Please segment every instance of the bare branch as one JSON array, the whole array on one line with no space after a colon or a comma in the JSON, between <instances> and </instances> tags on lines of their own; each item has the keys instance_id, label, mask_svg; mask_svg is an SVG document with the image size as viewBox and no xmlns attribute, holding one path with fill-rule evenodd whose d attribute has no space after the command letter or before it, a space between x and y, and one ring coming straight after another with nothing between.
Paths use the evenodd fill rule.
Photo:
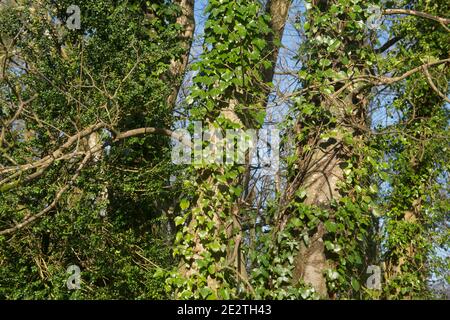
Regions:
<instances>
[{"instance_id":1,"label":"bare branch","mask_svg":"<svg viewBox=\"0 0 450 320\"><path fill-rule=\"evenodd\" d=\"M63 153L81 139L103 128L107 128L114 132L116 131L106 124L100 123L89 127L72 136L60 147L51 154L35 162L19 166L12 166L0 168L0 174L14 172L9 176L0 181L0 186L5 185L0 188L0 193L5 192L17 186L21 183L30 181L42 175L47 168L53 163L58 160L63 160L72 159L83 153L77 152L75 151L68 154ZM138 135L151 134L158 134L173 138L187 146L192 147L191 142L184 136L168 129L149 127L130 130L122 133L117 133L113 141L114 142ZM104 148L104 144L98 144L89 150L90 154L94 154ZM20 179L23 173L32 169L38 169L35 173L31 174L24 178ZM11 182L5 186L6 183L16 178L20 180Z\"/></svg>"},{"instance_id":2,"label":"bare branch","mask_svg":"<svg viewBox=\"0 0 450 320\"><path fill-rule=\"evenodd\" d=\"M406 9L387 9L383 10L383 15L395 15L400 14L411 15L428 19L438 22L443 26L445 27L448 32L450 30L445 26L449 24L450 24L450 19L434 16L430 14L418 11Z\"/></svg>"},{"instance_id":3,"label":"bare branch","mask_svg":"<svg viewBox=\"0 0 450 320\"><path fill-rule=\"evenodd\" d=\"M13 227L0 231L0 235L4 235L12 233L28 225L34 221L41 217L55 208L58 202L64 193L73 185L80 174L82 169L87 163L91 156L91 152L88 152L83 160L77 169L75 173L67 184L57 192L53 202L44 209L35 215L29 217L24 220Z\"/></svg>"},{"instance_id":4,"label":"bare branch","mask_svg":"<svg viewBox=\"0 0 450 320\"><path fill-rule=\"evenodd\" d=\"M434 83L428 70L429 69L425 67L424 70L425 75L429 84L434 91L441 97L446 101L450 103L450 99L444 94L440 91Z\"/></svg>"}]
</instances>

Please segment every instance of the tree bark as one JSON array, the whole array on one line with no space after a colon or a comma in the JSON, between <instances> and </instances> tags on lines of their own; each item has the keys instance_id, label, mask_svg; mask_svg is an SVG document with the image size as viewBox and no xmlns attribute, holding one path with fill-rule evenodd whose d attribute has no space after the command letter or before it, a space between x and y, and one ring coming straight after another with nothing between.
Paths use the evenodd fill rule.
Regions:
<instances>
[{"instance_id":1,"label":"tree bark","mask_svg":"<svg viewBox=\"0 0 450 320\"><path fill-rule=\"evenodd\" d=\"M266 40L268 45L267 54L267 60L271 62L271 67L263 69L263 80L265 83L269 83L273 81L275 69L279 54L282 38L288 16L289 10L292 0L269 0L266 6L266 14L270 15L271 19L269 23L269 26L272 32L268 33Z\"/></svg>"},{"instance_id":2,"label":"tree bark","mask_svg":"<svg viewBox=\"0 0 450 320\"><path fill-rule=\"evenodd\" d=\"M194 6L195 0L177 0L176 2L180 7L182 12L180 16L178 17L176 22L182 27L182 32L180 38L180 44L184 51L184 53L177 59L172 59L169 71L170 79L174 84L171 92L167 99L168 105L173 107L175 105L178 94L183 81L183 78L185 74L189 59L189 55L195 29Z\"/></svg>"}]
</instances>

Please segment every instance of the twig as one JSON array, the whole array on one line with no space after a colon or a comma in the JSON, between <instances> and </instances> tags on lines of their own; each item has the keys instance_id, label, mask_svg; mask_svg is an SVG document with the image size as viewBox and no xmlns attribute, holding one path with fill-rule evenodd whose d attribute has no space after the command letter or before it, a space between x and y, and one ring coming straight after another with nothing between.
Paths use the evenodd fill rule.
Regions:
<instances>
[{"instance_id":1,"label":"twig","mask_svg":"<svg viewBox=\"0 0 450 320\"><path fill-rule=\"evenodd\" d=\"M67 184L57 192L55 198L51 204L37 214L30 217L17 224L13 227L0 231L0 235L4 235L12 233L18 230L23 228L44 215L50 211L55 208L59 200L66 191L73 185L80 174L82 169L87 163L91 156L91 152L88 152L83 160L80 164L75 173Z\"/></svg>"}]
</instances>

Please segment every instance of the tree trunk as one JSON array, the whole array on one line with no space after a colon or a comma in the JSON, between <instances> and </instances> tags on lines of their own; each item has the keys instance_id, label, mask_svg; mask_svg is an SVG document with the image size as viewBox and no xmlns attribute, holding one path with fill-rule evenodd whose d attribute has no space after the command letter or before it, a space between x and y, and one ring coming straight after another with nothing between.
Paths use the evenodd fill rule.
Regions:
<instances>
[{"instance_id":1,"label":"tree trunk","mask_svg":"<svg viewBox=\"0 0 450 320\"><path fill-rule=\"evenodd\" d=\"M230 208L214 208L213 219L218 229L224 229L228 237L228 242L234 244L227 247L225 260L228 268L233 269L233 274L239 283L242 279L245 283L247 279L246 261L242 251L243 237L242 224L240 220L240 213L241 209L239 203L233 203ZM279 47L288 15L289 7L292 1L290 0L268 0L265 12L271 15L271 21L269 27L273 30L266 38L267 46L265 49L265 55L271 63L271 67L261 70L264 84L261 86L264 91L264 99L256 102L263 108L266 108L267 98L270 92L265 84L272 82L275 68L278 57ZM183 276L188 277L195 275L198 271L198 266L196 260L202 259L202 255L207 249L202 245L201 240L196 231L197 222L194 216L189 224L189 228L194 235L194 255L192 261L187 264L183 260L180 266L180 272ZM240 125L243 130L252 128L242 121L235 111L235 106L239 104L247 104L251 103L243 98L243 94L236 93L236 96L241 98L234 98L232 94L220 111L221 115L232 122ZM217 291L221 285L219 280L208 275L207 285L217 296ZM226 211L232 222L230 225L224 225L219 216L222 209ZM202 176L201 181L205 181L209 184L213 184L213 179L208 173L201 170L198 176ZM215 185L208 197L212 199L217 198L217 194L223 186ZM192 211L196 211L203 206L201 204L204 195L200 193ZM242 185L245 173L235 178L236 179L229 185Z\"/></svg>"},{"instance_id":2,"label":"tree trunk","mask_svg":"<svg viewBox=\"0 0 450 320\"><path fill-rule=\"evenodd\" d=\"M296 153L299 160L297 165L300 178L290 182L293 186L292 190L304 189L306 193L305 204L329 211L332 216L331 201L338 201L341 197L337 183L344 178L345 163L351 155L351 150L345 146L343 138L346 134L355 137L361 134L355 131L352 122L356 121L358 126L365 127L365 110L368 102L363 95L358 92L362 89L349 83L345 89L343 83L334 84L334 93L339 92L339 95L320 93L313 89L306 93L308 101L314 104L317 109L328 111L335 120L336 125L332 128L325 124L317 124L307 141L309 149L305 151L303 145L298 145ZM301 280L307 284L311 285L321 298L328 298L328 293L324 271L330 267L325 254L324 237L326 231L321 220L315 230L311 230L310 240L308 246L300 239L300 247L294 263L293 284ZM332 29L343 25L344 17L337 21L330 31L326 28L318 28L313 37L339 37L343 43L342 54L352 51L354 47L361 47L365 45L364 41L345 38L341 29ZM330 67L337 71L343 70L345 72L347 67L340 62L341 56L337 53L333 56L327 56L331 61ZM313 1L313 5L321 12L326 14L333 0ZM306 70L309 74L320 73L317 66L310 67L306 61ZM322 139L321 134L332 130L338 133L332 138ZM294 132L298 137L302 130L302 123L298 123ZM314 25L317 16L311 14L307 16L310 24ZM320 87L320 83L305 83L305 87ZM348 64L361 65L357 57ZM310 60L322 59L312 55ZM364 68L361 73L369 73Z\"/></svg>"},{"instance_id":3,"label":"tree trunk","mask_svg":"<svg viewBox=\"0 0 450 320\"><path fill-rule=\"evenodd\" d=\"M174 83L172 91L167 100L168 105L173 107L175 105L178 94L183 81L183 79L189 60L189 55L195 29L194 6L195 0L177 0L176 2L181 8L182 13L177 19L177 23L182 27L181 40L181 45L185 52L177 59L172 59L169 72L170 74L170 81Z\"/></svg>"}]
</instances>

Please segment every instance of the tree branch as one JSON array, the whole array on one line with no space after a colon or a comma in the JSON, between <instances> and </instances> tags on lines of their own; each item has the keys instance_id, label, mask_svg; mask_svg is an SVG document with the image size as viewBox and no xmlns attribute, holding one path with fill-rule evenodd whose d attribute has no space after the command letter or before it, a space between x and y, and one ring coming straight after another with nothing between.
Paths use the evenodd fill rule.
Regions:
<instances>
[{"instance_id":1,"label":"tree branch","mask_svg":"<svg viewBox=\"0 0 450 320\"><path fill-rule=\"evenodd\" d=\"M383 15L395 15L400 14L411 15L420 17L436 21L440 23L445 26L449 24L450 24L450 19L434 16L433 15L418 11L406 9L387 9L383 10Z\"/></svg>"},{"instance_id":2,"label":"tree branch","mask_svg":"<svg viewBox=\"0 0 450 320\"><path fill-rule=\"evenodd\" d=\"M82 169L86 165L92 154L92 153L88 152L83 160L77 169L75 173L67 184L57 192L55 198L51 204L37 214L25 219L21 222L10 228L0 231L0 235L6 235L14 232L28 225L37 219L41 217L55 208L59 200L66 191L73 185L80 174Z\"/></svg>"},{"instance_id":3,"label":"tree branch","mask_svg":"<svg viewBox=\"0 0 450 320\"><path fill-rule=\"evenodd\" d=\"M0 174L14 172L9 176L0 181L0 193L13 189L23 182L28 182L42 175L51 164L58 160L64 160L73 159L83 153L77 152L72 152L66 155L64 152L82 138L91 134L99 129L106 128L114 132L115 130L106 124L101 123L89 127L72 136L59 148L51 154L35 162L19 166L15 166L5 167L0 169ZM157 134L167 136L177 140L187 146L192 148L191 142L184 136L168 129L149 127L130 130L122 133L117 133L113 141L114 142L138 135L149 134ZM21 176L25 172L32 169L37 169L37 171L22 179L8 183L10 181ZM89 150L90 153L94 154L106 147L102 144L98 144Z\"/></svg>"},{"instance_id":4,"label":"tree branch","mask_svg":"<svg viewBox=\"0 0 450 320\"><path fill-rule=\"evenodd\" d=\"M428 70L429 69L425 67L424 70L425 75L429 84L434 91L442 98L449 103L450 103L450 99L444 94L440 91L434 83Z\"/></svg>"},{"instance_id":5,"label":"tree branch","mask_svg":"<svg viewBox=\"0 0 450 320\"><path fill-rule=\"evenodd\" d=\"M400 36L396 36L390 39L379 48L377 49L375 49L375 53L379 54L384 52L397 42L403 38Z\"/></svg>"}]
</instances>

